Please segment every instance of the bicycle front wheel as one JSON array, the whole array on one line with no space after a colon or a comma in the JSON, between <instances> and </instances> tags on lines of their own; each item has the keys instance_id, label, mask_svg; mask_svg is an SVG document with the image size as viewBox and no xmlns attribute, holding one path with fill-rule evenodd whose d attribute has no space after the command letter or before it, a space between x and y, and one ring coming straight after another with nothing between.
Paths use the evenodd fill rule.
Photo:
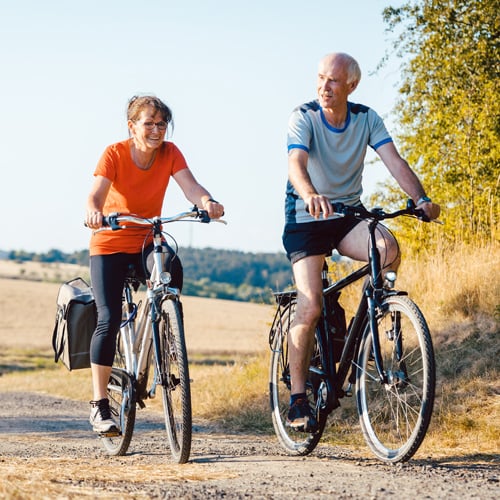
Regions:
<instances>
[{"instance_id":1,"label":"bicycle front wheel","mask_svg":"<svg viewBox=\"0 0 500 500\"><path fill-rule=\"evenodd\" d=\"M313 433L297 431L288 426L286 422L289 408L291 386L288 353L288 336L289 328L295 312L295 302L291 301L286 307L281 315L277 316L272 327L272 334L269 391L273 425L277 436L281 444L289 455L306 455L312 452L321 438L326 422L326 415L320 412L318 421L319 427L317 431ZM311 370L306 390L311 408L316 406L318 383L313 381L314 374ZM317 352L317 338L315 339L315 355L312 359L311 365L314 369L318 363Z\"/></svg>"},{"instance_id":2,"label":"bicycle front wheel","mask_svg":"<svg viewBox=\"0 0 500 500\"><path fill-rule=\"evenodd\" d=\"M407 296L388 296L383 302L378 323L381 356L387 383L381 384L373 356L373 339L369 325L365 328L358 359L356 389L357 406L361 425L366 442L377 457L386 462L400 462L409 460L421 445L429 425L433 408L435 389L435 362L431 337L425 318L417 306Z\"/></svg>"},{"instance_id":3,"label":"bicycle front wheel","mask_svg":"<svg viewBox=\"0 0 500 500\"><path fill-rule=\"evenodd\" d=\"M120 435L111 437L101 437L102 444L109 455L116 456L120 456L125 455L131 441L134 429L136 412L136 396L133 379L124 369L113 367L107 387L107 394L113 419L118 420L118 426L120 430Z\"/></svg>"},{"instance_id":4,"label":"bicycle front wheel","mask_svg":"<svg viewBox=\"0 0 500 500\"><path fill-rule=\"evenodd\" d=\"M181 305L179 301L167 299L161 303L161 317L159 327L161 358L161 382L166 428L169 440L172 458L178 463L186 463L189 459L192 435L192 414L190 384L187 352L185 342Z\"/></svg>"}]
</instances>

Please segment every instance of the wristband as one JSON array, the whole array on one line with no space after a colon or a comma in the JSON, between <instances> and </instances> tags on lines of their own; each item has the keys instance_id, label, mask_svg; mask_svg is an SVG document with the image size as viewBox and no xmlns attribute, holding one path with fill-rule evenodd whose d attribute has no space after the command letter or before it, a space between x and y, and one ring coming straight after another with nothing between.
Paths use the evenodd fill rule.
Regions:
<instances>
[{"instance_id":1,"label":"wristband","mask_svg":"<svg viewBox=\"0 0 500 500\"><path fill-rule=\"evenodd\" d=\"M418 206L423 203L426 202L431 202L431 199L427 196L423 196L417 201L416 206Z\"/></svg>"},{"instance_id":2,"label":"wristband","mask_svg":"<svg viewBox=\"0 0 500 500\"><path fill-rule=\"evenodd\" d=\"M213 199L214 198L210 198L206 201L208 202L219 203L219 202Z\"/></svg>"}]
</instances>

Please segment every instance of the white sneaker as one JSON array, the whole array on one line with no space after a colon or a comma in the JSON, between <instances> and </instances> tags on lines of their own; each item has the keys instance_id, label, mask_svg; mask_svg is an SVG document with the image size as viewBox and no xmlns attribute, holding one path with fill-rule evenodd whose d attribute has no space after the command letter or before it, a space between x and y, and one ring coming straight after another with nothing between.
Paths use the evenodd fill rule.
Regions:
<instances>
[{"instance_id":1,"label":"white sneaker","mask_svg":"<svg viewBox=\"0 0 500 500\"><path fill-rule=\"evenodd\" d=\"M116 436L121 433L115 423L112 419L111 410L109 406L109 399L102 399L97 401L90 401L91 409L89 421L93 427L93 430L103 436Z\"/></svg>"}]
</instances>

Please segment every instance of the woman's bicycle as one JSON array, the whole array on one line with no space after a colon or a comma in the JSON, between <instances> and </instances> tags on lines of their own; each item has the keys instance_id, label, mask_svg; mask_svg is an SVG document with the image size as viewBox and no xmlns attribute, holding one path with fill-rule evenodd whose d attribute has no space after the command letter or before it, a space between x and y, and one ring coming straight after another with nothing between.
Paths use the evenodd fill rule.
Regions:
<instances>
[{"instance_id":1,"label":"woman's bicycle","mask_svg":"<svg viewBox=\"0 0 500 500\"><path fill-rule=\"evenodd\" d=\"M110 455L124 455L128 449L134 429L137 405L143 409L146 399L155 397L156 389L160 388L162 395L165 423L172 459L178 463L186 463L189 459L192 434L192 413L188 359L185 341L182 308L179 289L171 285L172 277L166 266L167 256L166 237L173 242L174 259L177 252L177 245L174 238L162 230L162 225L177 221L188 220L206 223L211 221L206 211L200 210L195 206L192 210L170 217L143 218L135 215L112 214L104 218L105 230L121 230L141 226L151 227L153 239L152 264L146 284L145 304L134 302L133 292L138 290L141 284L142 271L130 266L125 282L123 294L123 315L117 340L115 356L107 390L111 410L117 421L120 431L118 435L100 436L104 447ZM146 249L143 247L143 260L146 268Z\"/></svg>"},{"instance_id":2,"label":"woman's bicycle","mask_svg":"<svg viewBox=\"0 0 500 500\"><path fill-rule=\"evenodd\" d=\"M319 428L314 432L301 432L288 427L286 421L290 397L290 373L288 355L288 335L296 308L296 291L276 292L277 309L269 336L271 350L270 373L270 401L274 428L280 442L289 454L306 455L316 447L323 433L329 414L340 405L339 399L352 395L354 388L359 419L365 440L375 455L381 460L392 463L409 460L421 445L429 425L433 408L435 389L435 360L430 332L423 314L405 292L395 289L396 274L390 271L383 277L380 256L375 243L377 226L381 221L401 216L413 216L425 221L425 215L409 200L406 208L389 214L378 208L371 210L334 203L334 211L341 216L351 215L369 222L370 248L369 263L334 283L328 281L326 260L323 275L323 309L315 331L315 344L310 364L306 393L317 418ZM338 329L342 330L337 301L341 290L366 276L358 308L344 335L339 338Z\"/></svg>"}]
</instances>

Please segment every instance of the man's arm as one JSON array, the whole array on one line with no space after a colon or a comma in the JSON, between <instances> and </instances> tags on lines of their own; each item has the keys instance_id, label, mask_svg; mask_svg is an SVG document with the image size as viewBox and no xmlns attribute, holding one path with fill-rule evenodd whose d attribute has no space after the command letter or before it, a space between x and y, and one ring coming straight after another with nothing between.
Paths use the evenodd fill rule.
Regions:
<instances>
[{"instance_id":1,"label":"man's arm","mask_svg":"<svg viewBox=\"0 0 500 500\"><path fill-rule=\"evenodd\" d=\"M420 181L408 164L400 155L393 142L382 145L377 149L377 153L385 164L391 174L396 180L400 186L426 214L431 220L436 219L440 213L440 206L429 201L420 201L427 196Z\"/></svg>"},{"instance_id":2,"label":"man's arm","mask_svg":"<svg viewBox=\"0 0 500 500\"><path fill-rule=\"evenodd\" d=\"M333 214L333 208L328 198L318 193L312 183L309 175L307 171L308 153L301 149L296 148L291 150L288 157L288 171L289 179L293 186L308 208L309 213L318 220L322 212L324 219Z\"/></svg>"}]
</instances>

